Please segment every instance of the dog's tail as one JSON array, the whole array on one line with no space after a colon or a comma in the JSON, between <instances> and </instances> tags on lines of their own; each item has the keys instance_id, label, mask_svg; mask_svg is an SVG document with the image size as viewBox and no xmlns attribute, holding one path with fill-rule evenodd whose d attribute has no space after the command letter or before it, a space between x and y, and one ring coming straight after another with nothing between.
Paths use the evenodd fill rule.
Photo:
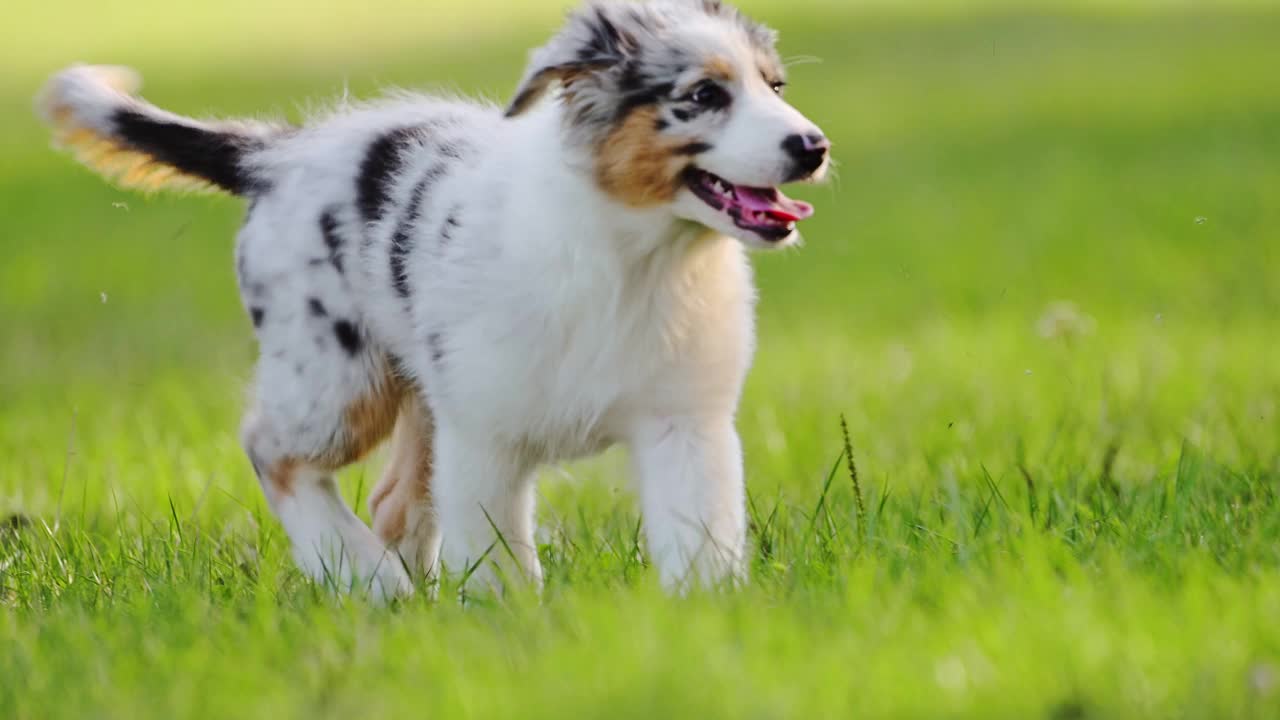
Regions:
<instances>
[{"instance_id":1,"label":"dog's tail","mask_svg":"<svg viewBox=\"0 0 1280 720\"><path fill-rule=\"evenodd\" d=\"M166 112L134 96L141 82L137 73L125 67L77 65L60 72L51 79L37 98L37 112L52 129L55 143L73 152L81 162L122 186L150 191L168 189L195 191L222 190L238 196L251 196L266 188L266 180L251 161L253 155L289 128L257 122L210 122L195 120Z\"/></svg>"}]
</instances>

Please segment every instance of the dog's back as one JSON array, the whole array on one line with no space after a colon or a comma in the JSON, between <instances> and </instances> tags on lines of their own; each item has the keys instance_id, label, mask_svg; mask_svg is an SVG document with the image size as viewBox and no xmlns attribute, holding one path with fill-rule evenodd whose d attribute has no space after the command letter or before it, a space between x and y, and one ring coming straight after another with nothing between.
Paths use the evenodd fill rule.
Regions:
<instances>
[{"instance_id":1,"label":"dog's back","mask_svg":"<svg viewBox=\"0 0 1280 720\"><path fill-rule=\"evenodd\" d=\"M408 472L418 473L429 452L429 419L422 409L402 413L402 405L422 406L409 366L387 347L389 339L405 353L413 343L409 271L411 246L433 233L440 252L460 233L464 203L456 178L470 170L493 140L503 119L496 108L405 94L379 103L341 108L300 128L277 123L199 121L166 112L136 97L138 77L124 68L77 66L54 76L39 98L39 108L58 141L86 164L123 186L147 190L218 190L246 198L248 209L236 243L235 268L243 302L259 342L261 356L254 378L253 404L241 433L267 496L298 548L342 548L355 559L328 569L323 553L298 550L299 561L316 578L332 573L335 583L370 582L378 594L396 594L409 586L401 565L349 510L332 502L326 480L317 492L308 489L332 471L358 459L385 438L401 413L412 423L398 452Z\"/></svg>"}]
</instances>

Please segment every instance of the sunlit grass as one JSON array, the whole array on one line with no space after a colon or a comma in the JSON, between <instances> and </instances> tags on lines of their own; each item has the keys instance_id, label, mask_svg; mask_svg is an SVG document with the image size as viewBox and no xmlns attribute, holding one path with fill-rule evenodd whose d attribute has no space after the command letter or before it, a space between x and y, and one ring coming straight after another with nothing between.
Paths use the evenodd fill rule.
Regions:
<instances>
[{"instance_id":1,"label":"sunlit grass","mask_svg":"<svg viewBox=\"0 0 1280 720\"><path fill-rule=\"evenodd\" d=\"M839 181L800 192L819 207L801 250L757 257L761 345L739 416L752 499L752 580L737 592L664 598L635 540L638 518L621 454L546 472L539 513L547 586L542 600L473 598L464 609L450 587L386 611L332 598L299 577L234 437L254 348L234 290L230 243L242 211L236 200L133 196L114 190L49 150L28 106L46 73L77 58L136 64L154 101L187 113L304 115L344 91L365 96L388 84L452 88L504 98L529 48L556 25L559 4L397 2L326 8L236 3L186 8L147 2L18 6L0 83L0 663L0 717L452 716L611 717L1276 717L1280 707L1280 263L1280 89L1267 69L1280 66L1280 16L1264 4L1077 3L1032 11L1015 4L747 3L783 31L783 54L821 57L793 67L789 96L836 140ZM361 506L377 476L377 460L343 474L346 495ZM842 457L841 415L847 420L863 510Z\"/></svg>"}]
</instances>

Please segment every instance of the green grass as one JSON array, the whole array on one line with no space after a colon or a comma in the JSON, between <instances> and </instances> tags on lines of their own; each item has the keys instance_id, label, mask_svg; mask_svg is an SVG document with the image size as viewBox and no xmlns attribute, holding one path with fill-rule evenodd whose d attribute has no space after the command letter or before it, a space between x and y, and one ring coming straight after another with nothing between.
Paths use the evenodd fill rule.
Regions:
<instances>
[{"instance_id":1,"label":"green grass","mask_svg":"<svg viewBox=\"0 0 1280 720\"><path fill-rule=\"evenodd\" d=\"M451 588L386 610L332 597L299 577L234 438L253 346L234 291L230 242L242 210L234 200L133 196L114 190L50 151L28 108L42 77L73 59L128 62L143 70L150 98L177 111L290 115L343 91L365 95L386 84L456 88L501 99L512 87L525 52L557 23L553 3L396 2L323 11L297 28L290 6L248 15L242 2L191 10L143 0L100 6L73 0L17 7L0 78L0 518L11 517L0 534L0 718L418 716L1207 718L1280 716L1280 171L1280 12L1264 3L1174 4L1107 2L1048 7L867 4L759 0L746 5L782 29L784 54L822 57L794 67L790 97L836 140L839 180L802 193L819 207L801 251L757 257L761 345L740 414L752 501L752 580L738 591L665 598L635 541L638 518L619 454L545 474L540 512L544 596L457 601ZM343 474L347 496L361 504L377 476L377 460ZM847 417L862 503L843 459L840 415ZM1040 323L1058 301L1073 304L1057 332L1041 333Z\"/></svg>"}]
</instances>

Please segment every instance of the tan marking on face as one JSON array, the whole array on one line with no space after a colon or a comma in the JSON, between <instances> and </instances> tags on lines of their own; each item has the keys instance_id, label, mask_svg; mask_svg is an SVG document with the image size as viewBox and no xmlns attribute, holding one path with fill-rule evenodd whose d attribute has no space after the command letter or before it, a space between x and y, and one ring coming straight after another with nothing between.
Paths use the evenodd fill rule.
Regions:
<instances>
[{"instance_id":1,"label":"tan marking on face","mask_svg":"<svg viewBox=\"0 0 1280 720\"><path fill-rule=\"evenodd\" d=\"M370 496L369 505L374 532L389 545L397 544L406 534L409 511L413 508L429 508L431 501L431 481L434 460L431 440L433 429L432 418L418 396L406 398L392 438L390 458L379 483Z\"/></svg>"},{"instance_id":2,"label":"tan marking on face","mask_svg":"<svg viewBox=\"0 0 1280 720\"><path fill-rule=\"evenodd\" d=\"M639 109L631 113L605 137L598 147L596 154L596 171L597 181L602 189L617 200L633 207L649 207L672 201L681 186L680 175L687 161L673 151L687 140L662 137L656 127L658 116L657 109L649 107Z\"/></svg>"},{"instance_id":3,"label":"tan marking on face","mask_svg":"<svg viewBox=\"0 0 1280 720\"><path fill-rule=\"evenodd\" d=\"M710 58L704 62L703 67L704 74L711 79L727 82L732 81L736 75L734 65L729 59L718 55Z\"/></svg>"}]
</instances>

